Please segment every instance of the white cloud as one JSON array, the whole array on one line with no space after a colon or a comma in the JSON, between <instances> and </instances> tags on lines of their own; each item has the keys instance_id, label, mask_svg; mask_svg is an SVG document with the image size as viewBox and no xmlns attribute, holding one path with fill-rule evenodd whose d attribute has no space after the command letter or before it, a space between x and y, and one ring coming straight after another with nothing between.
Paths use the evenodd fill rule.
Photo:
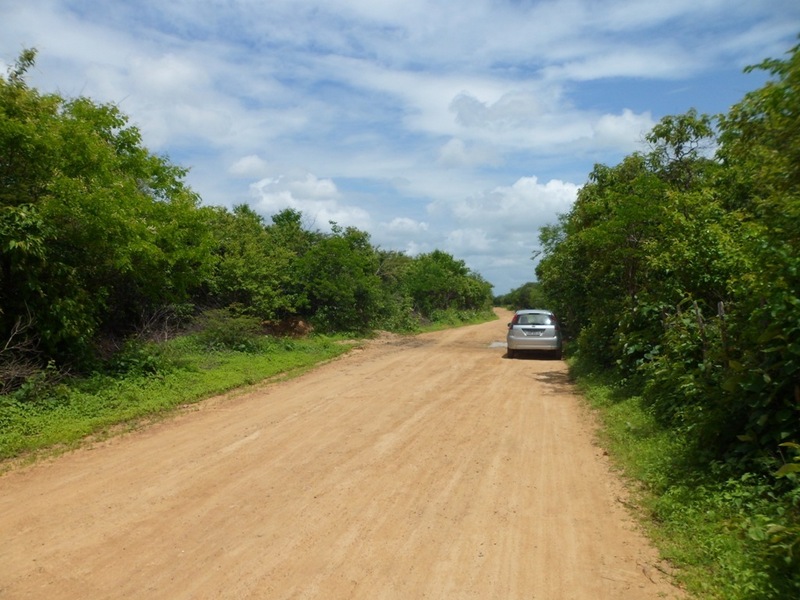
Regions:
<instances>
[{"instance_id":1,"label":"white cloud","mask_svg":"<svg viewBox=\"0 0 800 600\"><path fill-rule=\"evenodd\" d=\"M490 250L492 246L486 231L478 228L470 229L457 229L448 233L445 240L446 247L457 256L473 255L477 253L484 253Z\"/></svg>"},{"instance_id":2,"label":"white cloud","mask_svg":"<svg viewBox=\"0 0 800 600\"><path fill-rule=\"evenodd\" d=\"M549 98L546 103L532 93L519 91L510 91L502 95L495 103L482 102L467 92L462 92L451 102L450 108L456 115L456 121L466 127L488 127L500 129L504 129L521 125L534 123L545 114L553 110L554 98Z\"/></svg>"},{"instance_id":3,"label":"white cloud","mask_svg":"<svg viewBox=\"0 0 800 600\"><path fill-rule=\"evenodd\" d=\"M329 230L328 224L332 221L342 226L351 226L368 231L372 221L367 211L356 206L344 204L340 201L340 194L334 182L329 179L319 179L314 174L297 172L263 179L251 185L252 194L255 200L255 210L265 216L270 216L287 208L291 208L302 212L306 220L315 228Z\"/></svg>"},{"instance_id":4,"label":"white cloud","mask_svg":"<svg viewBox=\"0 0 800 600\"><path fill-rule=\"evenodd\" d=\"M143 94L157 101L166 99L186 101L195 97L198 92L202 92L209 88L212 82L211 74L206 65L185 57L170 52L160 56L148 57L137 56L130 62L130 71L131 85Z\"/></svg>"},{"instance_id":5,"label":"white cloud","mask_svg":"<svg viewBox=\"0 0 800 600\"><path fill-rule=\"evenodd\" d=\"M396 217L389 222L386 226L387 231L389 231L393 233L417 235L429 231L429 223L417 221L406 217Z\"/></svg>"},{"instance_id":6,"label":"white cloud","mask_svg":"<svg viewBox=\"0 0 800 600\"><path fill-rule=\"evenodd\" d=\"M441 232L432 229L430 223L413 219L408 217L396 217L386 221L380 222L374 225L370 231L374 243L382 248L400 251L412 256L435 249L440 240Z\"/></svg>"},{"instance_id":7,"label":"white cloud","mask_svg":"<svg viewBox=\"0 0 800 600\"><path fill-rule=\"evenodd\" d=\"M500 159L493 150L485 146L480 146L473 144L468 146L463 140L456 138L452 138L439 149L437 161L438 164L444 167L470 167L482 165L496 165L500 163Z\"/></svg>"},{"instance_id":8,"label":"white cloud","mask_svg":"<svg viewBox=\"0 0 800 600\"><path fill-rule=\"evenodd\" d=\"M741 66L780 55L794 45L800 25L800 4L792 0L672 0L668 3L633 0L464 0L456 6L430 0L272 0L263 3L246 0L139 0L135 3L101 0L29 0L5 3L0 24L0 63L11 64L23 48L34 46L41 52L29 80L40 89L117 104L141 130L146 146L191 169L189 180L207 203L229 205L250 200L265 217L291 206L320 228L330 220L368 230L379 244L417 254L438 248L465 253L471 265L503 288L529 280L538 228L568 208L593 162L613 162L637 148L643 136L662 115L684 113L688 106L664 94L663 82L674 82L674 89L696 89L711 111L726 111L731 99L721 94L720 79L742 94L753 87ZM656 96L650 86L662 84Z\"/></svg>"},{"instance_id":9,"label":"white cloud","mask_svg":"<svg viewBox=\"0 0 800 600\"><path fill-rule=\"evenodd\" d=\"M556 81L587 81L618 77L641 77L674 79L691 75L702 70L711 56L697 56L688 48L671 40L661 42L656 41L647 47L634 46L623 44L619 46L610 47L604 44L600 45L594 51L567 61L554 64L544 70L545 76Z\"/></svg>"},{"instance_id":10,"label":"white cloud","mask_svg":"<svg viewBox=\"0 0 800 600\"><path fill-rule=\"evenodd\" d=\"M577 110L570 102L563 100L560 86L554 86L545 94L515 91L502 95L496 102L481 101L467 92L460 93L452 102L450 108L460 126L459 137L454 138L441 148L439 161L445 166L459 165L498 164L497 151L493 153L485 150L489 144L506 152L524 150L539 154L568 155L600 149L613 149L626 152L632 151L641 141L643 135L655 124L650 113L636 113L629 108L623 108L620 114L597 114L593 112ZM471 140L479 150L473 149L469 154L463 138Z\"/></svg>"},{"instance_id":11,"label":"white cloud","mask_svg":"<svg viewBox=\"0 0 800 600\"><path fill-rule=\"evenodd\" d=\"M580 188L574 184L557 180L551 180L543 184L534 176L520 178L512 186L500 186L472 196L463 201L439 202L431 206L431 212L437 216L448 215L442 219L455 224L455 228L447 232L443 245L443 249L465 259L471 268L480 273L495 273L494 283L500 288L497 293L508 291L502 282L517 281L519 285L534 278L534 263L530 260L538 245L538 234L541 227L555 223L558 214L569 212Z\"/></svg>"},{"instance_id":12,"label":"white cloud","mask_svg":"<svg viewBox=\"0 0 800 600\"><path fill-rule=\"evenodd\" d=\"M554 180L541 184L535 176L521 177L512 186L500 186L460 201L434 203L432 210L449 212L460 223L490 227L498 232L523 230L534 231L554 218L556 214L568 211L574 202L579 188L576 184Z\"/></svg>"},{"instance_id":13,"label":"white cloud","mask_svg":"<svg viewBox=\"0 0 800 600\"><path fill-rule=\"evenodd\" d=\"M642 114L637 114L626 108L618 115L604 114L593 124L592 145L602 148L620 148L632 151L637 144L643 139L645 134L656 124L649 112Z\"/></svg>"},{"instance_id":14,"label":"white cloud","mask_svg":"<svg viewBox=\"0 0 800 600\"><path fill-rule=\"evenodd\" d=\"M228 172L234 176L243 178L262 177L267 175L269 170L267 162L257 155L252 154L243 157L235 161L230 167Z\"/></svg>"},{"instance_id":15,"label":"white cloud","mask_svg":"<svg viewBox=\"0 0 800 600\"><path fill-rule=\"evenodd\" d=\"M433 251L436 248L427 244L421 244L417 242L413 241L409 241L402 250L408 255L413 257Z\"/></svg>"}]
</instances>

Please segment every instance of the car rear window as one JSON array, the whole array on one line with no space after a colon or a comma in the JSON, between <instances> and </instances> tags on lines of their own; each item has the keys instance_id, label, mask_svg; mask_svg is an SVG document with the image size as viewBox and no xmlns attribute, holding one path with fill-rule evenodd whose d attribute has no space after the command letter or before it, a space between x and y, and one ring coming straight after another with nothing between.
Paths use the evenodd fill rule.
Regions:
<instances>
[{"instance_id":1,"label":"car rear window","mask_svg":"<svg viewBox=\"0 0 800 600\"><path fill-rule=\"evenodd\" d=\"M548 325L552 324L552 320L549 315L541 314L524 314L519 316L517 323L521 325L529 324L538 325Z\"/></svg>"}]
</instances>

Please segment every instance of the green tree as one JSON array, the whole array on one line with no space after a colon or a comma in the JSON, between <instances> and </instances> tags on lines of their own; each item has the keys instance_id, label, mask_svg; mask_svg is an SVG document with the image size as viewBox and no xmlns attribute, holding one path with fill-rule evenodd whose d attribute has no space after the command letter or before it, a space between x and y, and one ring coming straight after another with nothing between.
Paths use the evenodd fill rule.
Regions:
<instances>
[{"instance_id":1,"label":"green tree","mask_svg":"<svg viewBox=\"0 0 800 600\"><path fill-rule=\"evenodd\" d=\"M746 431L736 430L750 445L750 452L774 451L778 443L800 440L800 268L800 46L796 46L781 60L768 60L753 68L766 70L772 77L763 87L746 95L720 122L722 144L719 153L726 167L720 186L729 200L729 206L746 226L742 240L743 250L750 258L752 267L734 281L728 328L727 350L730 357L728 376L723 384L731 393L732 411L739 415Z\"/></svg>"},{"instance_id":2,"label":"green tree","mask_svg":"<svg viewBox=\"0 0 800 600\"><path fill-rule=\"evenodd\" d=\"M699 115L695 109L690 109L687 113L675 116L665 116L644 138L653 146L648 156L650 167L675 190L688 191L698 186L698 178L703 176L706 171L705 166L712 171L716 171L716 162L709 156L716 143L712 117L705 115Z\"/></svg>"},{"instance_id":3,"label":"green tree","mask_svg":"<svg viewBox=\"0 0 800 600\"><path fill-rule=\"evenodd\" d=\"M330 331L363 331L372 329L381 315L382 304L381 281L377 274L379 265L377 252L371 244L369 234L352 227L343 228L332 222L332 233L319 238L297 262L297 275L304 288L313 322L318 329Z\"/></svg>"},{"instance_id":4,"label":"green tree","mask_svg":"<svg viewBox=\"0 0 800 600\"><path fill-rule=\"evenodd\" d=\"M495 304L506 306L514 310L526 308L540 308L547 307L549 303L545 297L540 284L537 282L527 282L521 286L501 296L496 297Z\"/></svg>"},{"instance_id":5,"label":"green tree","mask_svg":"<svg viewBox=\"0 0 800 600\"><path fill-rule=\"evenodd\" d=\"M722 214L713 195L703 192L718 170L718 164L704 155L715 144L710 117L692 111L677 117L665 117L647 136L651 152L631 154L615 167L596 165L571 211L556 224L539 232L544 255L536 270L546 296L553 300L553 308L579 332L579 349L605 366L620 366L631 375L659 345L663 317L686 297L719 299L724 296L725 270L716 261L726 232L716 223Z\"/></svg>"},{"instance_id":6,"label":"green tree","mask_svg":"<svg viewBox=\"0 0 800 600\"><path fill-rule=\"evenodd\" d=\"M539 234L545 254L536 271L546 295L579 332L579 351L605 367L617 368L622 376L641 376L648 388L645 396L664 422L689 434L713 456L769 456L779 443L800 437L800 345L800 207L800 54L796 47L785 60L768 60L759 65L774 77L762 88L749 94L726 115L718 116L718 138L711 118L692 112L664 119L646 136L652 147L648 154L633 154L614 167L596 166L571 211ZM715 157L708 157L708 148L719 146Z\"/></svg>"},{"instance_id":7,"label":"green tree","mask_svg":"<svg viewBox=\"0 0 800 600\"><path fill-rule=\"evenodd\" d=\"M378 265L377 274L380 279L383 296L382 305L382 314L377 324L381 328L393 331L412 331L419 325L413 309L413 303L405 284L410 269L415 259L399 251L389 251L377 249Z\"/></svg>"},{"instance_id":8,"label":"green tree","mask_svg":"<svg viewBox=\"0 0 800 600\"><path fill-rule=\"evenodd\" d=\"M215 209L213 215L213 229L216 240L214 252L216 259L214 273L210 283L211 297L206 302L217 305L237 307L241 311L252 316L268 320L279 319L293 314L305 304L297 293L293 267L298 259L297 253L279 226L267 227L263 218L246 205L238 205L230 212L222 208Z\"/></svg>"},{"instance_id":9,"label":"green tree","mask_svg":"<svg viewBox=\"0 0 800 600\"><path fill-rule=\"evenodd\" d=\"M491 285L469 269L464 262L441 250L435 250L430 253L417 256L409 267L406 276L405 286L416 312L427 318L434 316L436 311L455 310L480 310L491 306Z\"/></svg>"},{"instance_id":10,"label":"green tree","mask_svg":"<svg viewBox=\"0 0 800 600\"><path fill-rule=\"evenodd\" d=\"M657 211L665 196L666 185L649 167L645 157L636 154L626 158L618 167L596 166L587 185L582 188L572 210L560 224L561 230L546 229L539 238L546 253L537 268L537 275L546 295L558 300L553 309L572 324L579 336L579 347L603 364L613 364L620 355L622 340L619 329L620 317L637 306L651 279L647 267L648 251L658 232Z\"/></svg>"},{"instance_id":11,"label":"green tree","mask_svg":"<svg viewBox=\"0 0 800 600\"><path fill-rule=\"evenodd\" d=\"M27 86L23 76L34 61L35 51L26 51L6 78L0 78L0 337L6 339L21 315L29 315L32 323L27 334L35 339L43 356L66 361L87 355L100 331L123 333L130 330L147 313L164 304L185 301L208 273L208 236L203 220L197 216L198 197L182 182L186 171L148 152L142 145L139 132L115 106L96 104L84 98L67 101L56 95L42 95Z\"/></svg>"}]
</instances>

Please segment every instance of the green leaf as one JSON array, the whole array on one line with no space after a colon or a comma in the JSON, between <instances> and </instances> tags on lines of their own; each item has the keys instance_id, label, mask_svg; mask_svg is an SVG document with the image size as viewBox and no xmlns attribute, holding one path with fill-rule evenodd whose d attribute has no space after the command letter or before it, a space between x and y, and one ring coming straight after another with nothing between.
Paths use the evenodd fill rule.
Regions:
<instances>
[{"instance_id":1,"label":"green leaf","mask_svg":"<svg viewBox=\"0 0 800 600\"><path fill-rule=\"evenodd\" d=\"M774 475L777 477L782 477L788 475L792 473L796 473L800 472L800 463L787 463L780 468Z\"/></svg>"},{"instance_id":2,"label":"green leaf","mask_svg":"<svg viewBox=\"0 0 800 600\"><path fill-rule=\"evenodd\" d=\"M748 537L755 541L765 541L767 538L767 532L762 528L753 526L748 529Z\"/></svg>"}]
</instances>

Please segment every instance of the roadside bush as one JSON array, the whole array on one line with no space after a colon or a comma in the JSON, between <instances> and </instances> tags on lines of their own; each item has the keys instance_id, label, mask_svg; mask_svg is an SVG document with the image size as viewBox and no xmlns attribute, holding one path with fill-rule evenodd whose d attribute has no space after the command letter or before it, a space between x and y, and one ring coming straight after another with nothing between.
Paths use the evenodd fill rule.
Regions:
<instances>
[{"instance_id":1,"label":"roadside bush","mask_svg":"<svg viewBox=\"0 0 800 600\"><path fill-rule=\"evenodd\" d=\"M248 315L237 313L235 308L205 310L198 320L199 332L195 337L204 349L212 351L231 350L245 352L256 352L261 350L263 338L259 319Z\"/></svg>"},{"instance_id":2,"label":"roadside bush","mask_svg":"<svg viewBox=\"0 0 800 600\"><path fill-rule=\"evenodd\" d=\"M157 375L172 371L182 366L175 352L171 351L171 346L161 343L146 342L136 338L132 338L125 343L122 349L112 356L108 363L107 371L114 375Z\"/></svg>"},{"instance_id":3,"label":"roadside bush","mask_svg":"<svg viewBox=\"0 0 800 600\"><path fill-rule=\"evenodd\" d=\"M406 296L401 296L399 294L385 302L382 317L378 323L379 327L386 330L396 332L411 332L416 331L420 328L421 321L420 317L414 312L412 302L410 298Z\"/></svg>"},{"instance_id":4,"label":"roadside bush","mask_svg":"<svg viewBox=\"0 0 800 600\"><path fill-rule=\"evenodd\" d=\"M42 403L51 401L59 396L63 390L62 383L66 377L65 373L59 370L55 365L54 361L51 361L43 368L38 369L27 377L24 380L20 385L7 396L17 402L24 403Z\"/></svg>"}]
</instances>

